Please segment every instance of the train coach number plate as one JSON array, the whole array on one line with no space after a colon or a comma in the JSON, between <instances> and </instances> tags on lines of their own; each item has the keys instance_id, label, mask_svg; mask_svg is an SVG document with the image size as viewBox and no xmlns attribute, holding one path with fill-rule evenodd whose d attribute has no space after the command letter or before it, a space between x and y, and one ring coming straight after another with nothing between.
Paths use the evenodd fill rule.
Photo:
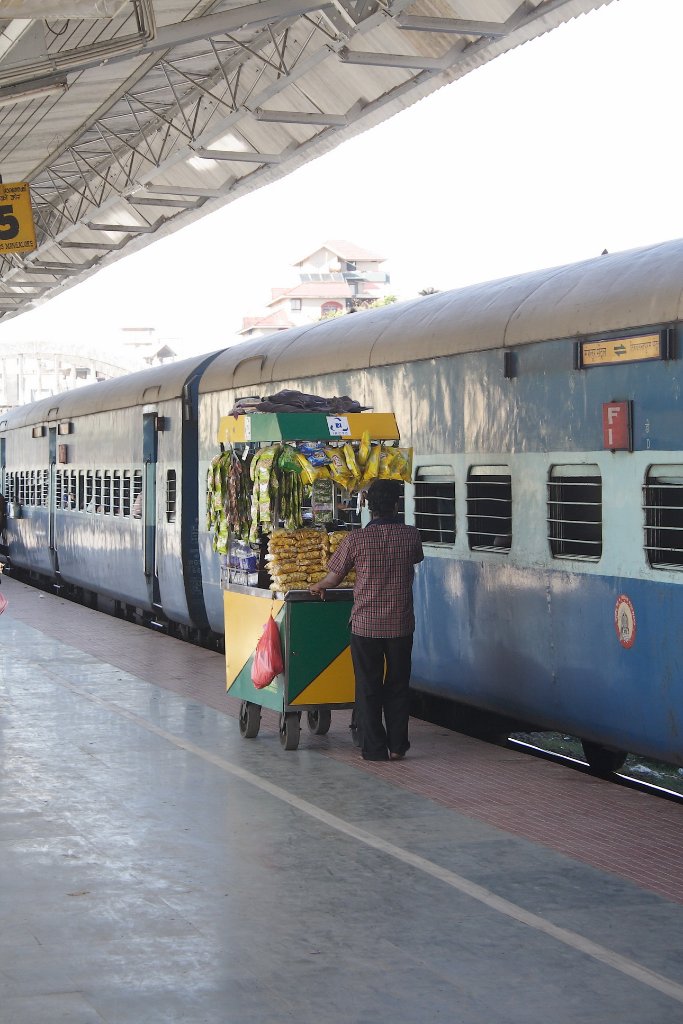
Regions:
<instances>
[{"instance_id":1,"label":"train coach number plate","mask_svg":"<svg viewBox=\"0 0 683 1024\"><path fill-rule=\"evenodd\" d=\"M615 605L614 622L617 635L619 642L623 647L628 649L632 647L634 643L636 635L636 619L633 604L627 596L622 594L618 597Z\"/></svg>"}]
</instances>

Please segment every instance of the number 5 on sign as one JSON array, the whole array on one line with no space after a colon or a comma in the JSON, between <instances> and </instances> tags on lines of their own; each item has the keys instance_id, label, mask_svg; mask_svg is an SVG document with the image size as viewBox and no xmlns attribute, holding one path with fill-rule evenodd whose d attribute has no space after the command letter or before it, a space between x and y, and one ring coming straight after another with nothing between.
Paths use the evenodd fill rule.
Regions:
<instances>
[{"instance_id":1,"label":"number 5 on sign","mask_svg":"<svg viewBox=\"0 0 683 1024\"><path fill-rule=\"evenodd\" d=\"M30 252L36 249L36 242L29 184L24 182L0 184L0 253L23 253Z\"/></svg>"}]
</instances>

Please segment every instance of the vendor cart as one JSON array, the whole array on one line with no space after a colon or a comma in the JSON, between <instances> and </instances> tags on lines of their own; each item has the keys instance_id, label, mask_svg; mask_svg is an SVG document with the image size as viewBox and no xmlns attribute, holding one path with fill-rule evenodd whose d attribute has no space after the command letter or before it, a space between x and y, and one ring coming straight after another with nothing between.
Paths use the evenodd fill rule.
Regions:
<instances>
[{"instance_id":1,"label":"vendor cart","mask_svg":"<svg viewBox=\"0 0 683 1024\"><path fill-rule=\"evenodd\" d=\"M345 451L352 465L351 445L357 453L362 442L367 457L368 444L381 447L382 453L399 441L394 414L356 413L339 416L304 413L259 413L221 418L218 438L222 452L213 470L218 487L223 480L223 497L213 507L233 504L229 525L218 523L215 534L222 560L221 577L224 601L227 694L241 700L239 722L241 736L252 739L258 735L263 707L278 711L280 742L285 750L295 750L299 744L301 713L306 711L309 730L321 736L330 729L332 709L352 707L355 688L350 649L350 616L353 597L353 580L346 579L338 589L326 591L325 600L310 594L307 586L326 575L326 557L349 527L349 508L358 509L353 490L366 483L359 467L354 482L343 476L335 479L319 467L310 469L323 482L289 485L282 474L262 510L257 530L255 520L267 484L259 482L258 468L247 478L246 465L256 463L267 448L269 472L287 457L287 465L319 444L332 460ZM278 626L285 670L263 688L257 689L251 677L257 643L271 614ZM252 505L245 513L245 487L253 490ZM290 573L278 567L277 559L285 557ZM372 464L381 464L377 451ZM300 505L293 508L292 492Z\"/></svg>"}]
</instances>

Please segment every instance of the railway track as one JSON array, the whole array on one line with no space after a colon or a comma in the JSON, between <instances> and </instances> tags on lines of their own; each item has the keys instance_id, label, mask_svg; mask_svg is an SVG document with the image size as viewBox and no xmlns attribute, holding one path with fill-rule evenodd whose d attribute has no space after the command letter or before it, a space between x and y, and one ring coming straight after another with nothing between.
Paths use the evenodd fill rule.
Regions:
<instances>
[{"instance_id":1,"label":"railway track","mask_svg":"<svg viewBox=\"0 0 683 1024\"><path fill-rule=\"evenodd\" d=\"M520 750L533 756L564 765L582 773L596 776L596 774L585 761L566 754L559 753L522 740L508 738L506 745L512 749ZM664 786L660 786L620 773L611 773L600 777L611 783L677 803L683 804L683 794L670 789Z\"/></svg>"}]
</instances>

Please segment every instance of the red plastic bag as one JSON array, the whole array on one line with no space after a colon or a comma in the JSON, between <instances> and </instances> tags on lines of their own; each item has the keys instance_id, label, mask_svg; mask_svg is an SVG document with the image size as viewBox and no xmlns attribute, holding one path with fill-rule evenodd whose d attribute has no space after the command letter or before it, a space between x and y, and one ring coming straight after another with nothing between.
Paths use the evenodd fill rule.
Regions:
<instances>
[{"instance_id":1,"label":"red plastic bag","mask_svg":"<svg viewBox=\"0 0 683 1024\"><path fill-rule=\"evenodd\" d=\"M269 685L276 676L282 673L284 669L279 630L271 614L257 645L251 671L251 677L255 687L260 689Z\"/></svg>"}]
</instances>

